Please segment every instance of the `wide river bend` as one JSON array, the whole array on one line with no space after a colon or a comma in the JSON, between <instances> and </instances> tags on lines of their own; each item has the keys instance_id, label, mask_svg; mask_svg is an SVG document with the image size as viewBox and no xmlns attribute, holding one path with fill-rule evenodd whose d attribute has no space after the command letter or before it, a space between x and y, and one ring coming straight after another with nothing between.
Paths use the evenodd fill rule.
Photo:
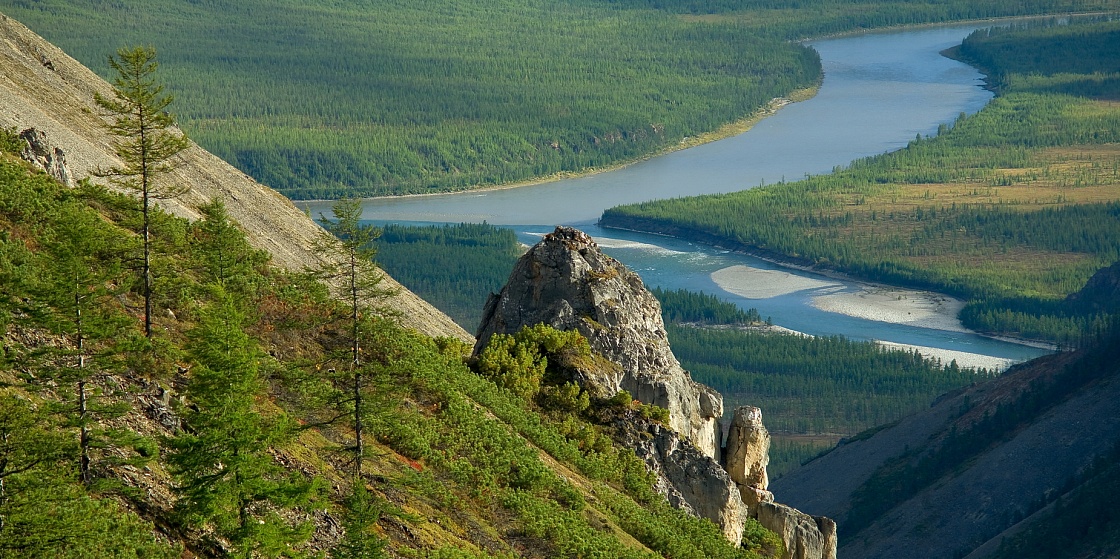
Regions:
<instances>
[{"instance_id":1,"label":"wide river bend","mask_svg":"<svg viewBox=\"0 0 1120 559\"><path fill-rule=\"evenodd\" d=\"M431 196L371 199L364 202L364 217L382 223L435 223L486 222L513 228L528 245L560 223L580 228L596 238L605 251L639 273L647 284L670 289L683 288L711 293L746 308L756 308L777 325L813 335L842 335L852 339L875 340L924 348L923 352L969 365L1000 366L1041 355L1045 350L981 336L964 330L953 317L958 303L940 296L893 290L781 267L758 259L664 237L601 229L594 224L606 207L654 199L733 191L829 172L856 159L899 149L919 134L930 135L962 113L976 113L991 99L978 70L939 55L940 51L960 43L971 31L990 25L978 23L863 34L808 42L820 53L825 75L818 94L808 101L791 104L737 136L642 161L623 168L594 175L510 189ZM329 203L300 203L314 214L329 213Z\"/></svg>"}]
</instances>

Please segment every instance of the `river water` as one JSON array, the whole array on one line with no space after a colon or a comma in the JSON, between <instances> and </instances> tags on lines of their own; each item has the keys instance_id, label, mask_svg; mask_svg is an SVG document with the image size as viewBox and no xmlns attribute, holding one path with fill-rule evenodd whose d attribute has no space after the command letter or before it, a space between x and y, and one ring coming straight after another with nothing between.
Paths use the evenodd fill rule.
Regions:
<instances>
[{"instance_id":1,"label":"river water","mask_svg":"<svg viewBox=\"0 0 1120 559\"><path fill-rule=\"evenodd\" d=\"M774 324L814 335L840 335L859 340L879 340L1021 361L1040 355L1043 350L983 337L952 326L884 322L876 313L839 313L821 309L828 296L866 292L866 285L783 268L760 260L670 238L601 229L594 224L605 208L653 199L735 191L827 172L860 158L902 148L917 135L935 134L939 125L951 123L961 113L975 113L989 101L992 94L982 88L982 75L971 67L941 56L938 52L955 45L981 24L902 30L819 40L808 43L820 53L825 77L818 94L810 100L788 105L739 136L675 152L601 174L511 189L432 196L366 200L363 217L382 223L435 223L486 222L513 228L527 245L560 224L578 227L596 238L605 251L639 273L648 285L704 291L771 317ZM732 293L720 287L710 276L731 266L747 266L755 277L786 277L795 288L769 293ZM315 215L329 212L329 203L303 203Z\"/></svg>"}]
</instances>

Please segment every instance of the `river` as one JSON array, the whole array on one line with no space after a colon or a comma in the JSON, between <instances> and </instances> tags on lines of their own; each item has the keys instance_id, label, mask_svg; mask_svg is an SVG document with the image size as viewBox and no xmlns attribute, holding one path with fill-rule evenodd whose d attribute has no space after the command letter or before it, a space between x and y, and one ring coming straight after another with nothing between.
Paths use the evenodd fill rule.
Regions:
<instances>
[{"instance_id":1,"label":"river","mask_svg":"<svg viewBox=\"0 0 1120 559\"><path fill-rule=\"evenodd\" d=\"M894 291L777 266L761 260L669 238L601 229L594 224L605 208L644 200L733 191L829 172L856 159L899 149L919 134L930 135L962 113L976 113L991 99L978 70L939 55L984 23L880 32L810 41L821 57L825 77L816 97L789 105L737 136L660 156L609 172L512 189L416 197L372 199L364 202L364 217L382 223L433 223L486 222L513 228L527 245L558 224L579 227L597 239L605 251L639 273L647 285L705 291L746 308L756 308L777 325L813 335L840 335L859 340L877 340L926 348L925 353L970 364L1002 366L1041 355L1045 350L980 336L962 329L950 315L955 303L936 296ZM315 215L329 212L329 203L301 203Z\"/></svg>"}]
</instances>

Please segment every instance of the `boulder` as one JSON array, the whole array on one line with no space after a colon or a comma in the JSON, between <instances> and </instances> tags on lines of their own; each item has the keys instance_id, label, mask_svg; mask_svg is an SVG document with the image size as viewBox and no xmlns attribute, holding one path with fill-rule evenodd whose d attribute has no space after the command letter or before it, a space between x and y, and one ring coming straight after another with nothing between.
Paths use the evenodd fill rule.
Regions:
<instances>
[{"instance_id":1,"label":"boulder","mask_svg":"<svg viewBox=\"0 0 1120 559\"><path fill-rule=\"evenodd\" d=\"M771 437L762 422L761 410L757 407L743 406L735 410L731 426L729 430L725 453L727 470L732 479L739 485L764 491L768 489L769 482L767 468L769 460L768 453Z\"/></svg>"},{"instance_id":2,"label":"boulder","mask_svg":"<svg viewBox=\"0 0 1120 559\"><path fill-rule=\"evenodd\" d=\"M775 503L761 503L758 507L757 518L762 526L778 534L787 548L782 559L836 559L836 526L832 520L824 517L813 517L786 505Z\"/></svg>"}]
</instances>

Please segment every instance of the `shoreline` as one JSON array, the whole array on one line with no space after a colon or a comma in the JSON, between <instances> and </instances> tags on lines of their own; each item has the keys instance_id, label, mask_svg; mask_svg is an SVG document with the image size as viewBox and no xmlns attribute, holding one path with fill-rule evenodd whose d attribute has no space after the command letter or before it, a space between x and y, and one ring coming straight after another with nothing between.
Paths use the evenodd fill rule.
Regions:
<instances>
[{"instance_id":1,"label":"shoreline","mask_svg":"<svg viewBox=\"0 0 1120 559\"><path fill-rule=\"evenodd\" d=\"M960 369L971 369L978 372L982 369L1001 373L1017 363L1014 359L992 356L980 353L969 352L911 344L899 343L876 339L869 341L887 351L899 351L916 352L924 358L938 362L945 368L955 361ZM696 323L681 323L680 325L692 328L729 329L772 335L793 335L813 338L813 335L775 325L758 324L744 325L708 325Z\"/></svg>"},{"instance_id":2,"label":"shoreline","mask_svg":"<svg viewBox=\"0 0 1120 559\"><path fill-rule=\"evenodd\" d=\"M675 145L664 147L654 152L635 159L624 161L604 167L595 167L580 171L565 171L542 177L515 182L453 191L426 193L374 196L358 198L362 201L415 198L420 198L499 191L551 183L563 180L587 177L620 169L651 159L679 151L736 136L748 131L764 119L775 114L785 106L813 98L822 86L819 79L816 84L810 87L792 91L785 97L774 98L766 105L745 118L726 124L712 131L699 134L695 136L687 136ZM302 204L318 204L336 201L333 199L303 199L290 201L298 206Z\"/></svg>"}]
</instances>

